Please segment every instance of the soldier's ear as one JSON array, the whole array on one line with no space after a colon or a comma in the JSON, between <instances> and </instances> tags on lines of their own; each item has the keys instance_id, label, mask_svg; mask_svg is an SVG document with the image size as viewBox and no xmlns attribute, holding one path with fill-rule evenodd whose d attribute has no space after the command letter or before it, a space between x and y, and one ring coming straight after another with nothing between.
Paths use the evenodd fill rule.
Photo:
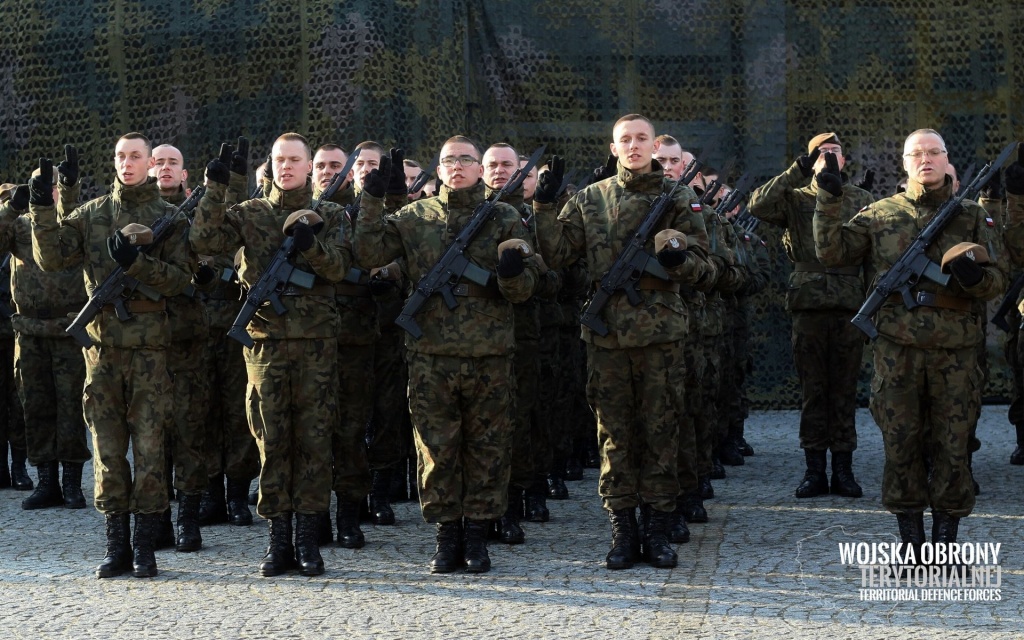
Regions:
<instances>
[{"instance_id":1,"label":"soldier's ear","mask_svg":"<svg viewBox=\"0 0 1024 640\"><path fill-rule=\"evenodd\" d=\"M615 144L614 142L613 142L609 144L609 146L611 155L618 157L617 156Z\"/></svg>"},{"instance_id":2,"label":"soldier's ear","mask_svg":"<svg viewBox=\"0 0 1024 640\"><path fill-rule=\"evenodd\" d=\"M182 185L187 184L188 175L188 171L186 170L182 170Z\"/></svg>"},{"instance_id":3,"label":"soldier's ear","mask_svg":"<svg viewBox=\"0 0 1024 640\"><path fill-rule=\"evenodd\" d=\"M151 168L155 167L155 159L151 154L148 159L147 164L147 168Z\"/></svg>"}]
</instances>

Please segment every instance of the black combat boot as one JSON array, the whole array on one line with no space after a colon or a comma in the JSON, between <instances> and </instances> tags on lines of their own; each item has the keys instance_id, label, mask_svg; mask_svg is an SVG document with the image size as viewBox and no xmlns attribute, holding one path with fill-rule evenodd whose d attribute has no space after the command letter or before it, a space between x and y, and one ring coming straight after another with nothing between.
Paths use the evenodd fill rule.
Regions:
<instances>
[{"instance_id":1,"label":"black combat boot","mask_svg":"<svg viewBox=\"0 0 1024 640\"><path fill-rule=\"evenodd\" d=\"M718 451L718 458L723 464L731 466L742 466L744 463L744 458L739 449L737 441L727 436L719 442Z\"/></svg>"},{"instance_id":2,"label":"black combat boot","mask_svg":"<svg viewBox=\"0 0 1024 640\"><path fill-rule=\"evenodd\" d=\"M344 501L339 495L338 500L336 522L338 532L337 537L338 545L344 548L355 549L363 548L365 541L365 537L359 526L359 515L360 503Z\"/></svg>"},{"instance_id":3,"label":"black combat boot","mask_svg":"<svg viewBox=\"0 0 1024 640\"><path fill-rule=\"evenodd\" d=\"M509 485L508 493L508 505L505 513L498 521L498 529L500 540L507 544L521 544L525 542L525 533L520 524L520 517L523 507L523 489Z\"/></svg>"},{"instance_id":4,"label":"black combat boot","mask_svg":"<svg viewBox=\"0 0 1024 640\"><path fill-rule=\"evenodd\" d=\"M676 502L676 507L670 515L669 526L667 533L668 541L674 543L686 543L690 541L690 532L686 523L682 496L678 496Z\"/></svg>"},{"instance_id":5,"label":"black combat boot","mask_svg":"<svg viewBox=\"0 0 1024 640\"><path fill-rule=\"evenodd\" d=\"M565 500L569 498L569 492L565 484L564 478L564 474L566 466L566 459L563 457L556 457L553 462L549 476L549 482L548 495L551 499L560 500Z\"/></svg>"},{"instance_id":6,"label":"black combat boot","mask_svg":"<svg viewBox=\"0 0 1024 640\"><path fill-rule=\"evenodd\" d=\"M914 551L915 563L920 564L920 552L922 544L926 541L923 517L923 512L911 512L909 513L898 513L896 515L901 542L912 547Z\"/></svg>"},{"instance_id":7,"label":"black combat boot","mask_svg":"<svg viewBox=\"0 0 1024 640\"><path fill-rule=\"evenodd\" d=\"M1015 424L1016 440L1016 447L1010 457L1010 464L1015 465L1024 465L1024 423Z\"/></svg>"},{"instance_id":8,"label":"black combat boot","mask_svg":"<svg viewBox=\"0 0 1024 640\"><path fill-rule=\"evenodd\" d=\"M461 521L437 523L436 528L436 551L429 563L431 573L450 573L461 567L463 563L462 550L462 525Z\"/></svg>"},{"instance_id":9,"label":"black combat boot","mask_svg":"<svg viewBox=\"0 0 1024 640\"><path fill-rule=\"evenodd\" d=\"M845 497L858 498L863 496L862 489L856 480L852 471L852 452L832 452L832 469L830 490L831 494Z\"/></svg>"},{"instance_id":10,"label":"black combat boot","mask_svg":"<svg viewBox=\"0 0 1024 640\"><path fill-rule=\"evenodd\" d=\"M729 425L729 438L734 442L736 447L744 457L754 456L754 451L744 438L745 426L744 420L741 419Z\"/></svg>"},{"instance_id":11,"label":"black combat boot","mask_svg":"<svg viewBox=\"0 0 1024 640\"><path fill-rule=\"evenodd\" d=\"M606 568L611 570L631 569L639 557L639 547L638 528L635 508L626 508L608 512L612 530L612 538L611 547L606 557Z\"/></svg>"},{"instance_id":12,"label":"black combat boot","mask_svg":"<svg viewBox=\"0 0 1024 640\"><path fill-rule=\"evenodd\" d=\"M251 506L256 506L258 502L259 491L258 488L258 481L256 488L249 491L248 496L248 504Z\"/></svg>"},{"instance_id":13,"label":"black combat boot","mask_svg":"<svg viewBox=\"0 0 1024 640\"><path fill-rule=\"evenodd\" d=\"M11 479L7 456L7 446L6 443L2 446L3 451L0 455L0 489L12 487Z\"/></svg>"},{"instance_id":14,"label":"black combat boot","mask_svg":"<svg viewBox=\"0 0 1024 640\"><path fill-rule=\"evenodd\" d=\"M156 535L155 546L156 550L172 548L176 546L176 537L172 517L171 509L169 506L160 516Z\"/></svg>"},{"instance_id":15,"label":"black combat boot","mask_svg":"<svg viewBox=\"0 0 1024 640\"><path fill-rule=\"evenodd\" d=\"M229 518L231 524L238 526L248 526L253 524L253 516L249 508L247 497L250 482L246 480L238 480L227 477L227 510Z\"/></svg>"},{"instance_id":16,"label":"black combat boot","mask_svg":"<svg viewBox=\"0 0 1024 640\"><path fill-rule=\"evenodd\" d=\"M295 553L292 541L292 513L288 512L279 516L273 517L269 520L269 545L265 556L259 566L260 574L265 577L271 577L283 574L295 566Z\"/></svg>"},{"instance_id":17,"label":"black combat boot","mask_svg":"<svg viewBox=\"0 0 1024 640\"><path fill-rule=\"evenodd\" d=\"M34 484L26 469L27 455L25 449L19 449L11 446L11 465L10 469L11 485L16 490L28 491L34 489Z\"/></svg>"},{"instance_id":18,"label":"black combat boot","mask_svg":"<svg viewBox=\"0 0 1024 640\"><path fill-rule=\"evenodd\" d=\"M726 478L726 473L722 462L716 450L712 457L712 469L709 475L710 479L718 480Z\"/></svg>"},{"instance_id":19,"label":"black combat boot","mask_svg":"<svg viewBox=\"0 0 1024 640\"><path fill-rule=\"evenodd\" d=\"M180 493L178 502L176 552L194 552L202 549L202 539L198 517L201 498L201 494L188 494Z\"/></svg>"},{"instance_id":20,"label":"black combat boot","mask_svg":"<svg viewBox=\"0 0 1024 640\"><path fill-rule=\"evenodd\" d=\"M317 541L317 533L318 523L320 519L319 514L304 514L298 513L295 517L295 548L296 558L300 574L308 576L315 576L323 574L325 569L324 564Z\"/></svg>"},{"instance_id":21,"label":"black combat boot","mask_svg":"<svg viewBox=\"0 0 1024 640\"><path fill-rule=\"evenodd\" d=\"M209 478L208 487L202 492L198 515L199 525L206 526L229 522L225 497L224 474L218 474Z\"/></svg>"},{"instance_id":22,"label":"black combat boot","mask_svg":"<svg viewBox=\"0 0 1024 640\"><path fill-rule=\"evenodd\" d=\"M86 507L86 503L82 488L82 477L84 464L80 462L62 462L63 471L62 482L63 503L65 508L72 509L81 509Z\"/></svg>"},{"instance_id":23,"label":"black combat boot","mask_svg":"<svg viewBox=\"0 0 1024 640\"><path fill-rule=\"evenodd\" d=\"M583 479L584 473L579 451L581 443L578 443L577 450L566 459L565 466L564 479L568 481L578 481Z\"/></svg>"},{"instance_id":24,"label":"black combat boot","mask_svg":"<svg viewBox=\"0 0 1024 640\"><path fill-rule=\"evenodd\" d=\"M549 521L550 517L550 513L546 504L547 494L547 484L546 480L538 480L525 491L525 517L527 521L540 523Z\"/></svg>"},{"instance_id":25,"label":"black combat boot","mask_svg":"<svg viewBox=\"0 0 1024 640\"><path fill-rule=\"evenodd\" d=\"M467 573L484 573L489 571L491 567L486 545L487 532L490 527L488 521L467 519L465 520L464 539L464 561Z\"/></svg>"},{"instance_id":26,"label":"black combat boot","mask_svg":"<svg viewBox=\"0 0 1024 640\"><path fill-rule=\"evenodd\" d=\"M714 499L715 494L710 475L698 476L699 496L702 500L707 500Z\"/></svg>"},{"instance_id":27,"label":"black combat boot","mask_svg":"<svg viewBox=\"0 0 1024 640\"><path fill-rule=\"evenodd\" d=\"M952 543L957 541L959 517L952 516L945 512L940 512L932 511L932 542Z\"/></svg>"},{"instance_id":28,"label":"black combat boot","mask_svg":"<svg viewBox=\"0 0 1024 640\"><path fill-rule=\"evenodd\" d=\"M371 489L369 496L370 519L373 524L380 525L395 525L395 516L390 501L390 490L393 473L391 469L380 469L372 472Z\"/></svg>"},{"instance_id":29,"label":"black combat boot","mask_svg":"<svg viewBox=\"0 0 1024 640\"><path fill-rule=\"evenodd\" d=\"M677 500L677 504L681 510L684 520L689 523L704 523L708 522L708 514L704 506L703 501L699 493L695 492L680 496Z\"/></svg>"},{"instance_id":30,"label":"black combat boot","mask_svg":"<svg viewBox=\"0 0 1024 640\"><path fill-rule=\"evenodd\" d=\"M829 494L830 489L826 474L827 450L813 450L805 449L805 456L807 469L804 478L796 490L795 494L797 498L806 498Z\"/></svg>"},{"instance_id":31,"label":"black combat boot","mask_svg":"<svg viewBox=\"0 0 1024 640\"><path fill-rule=\"evenodd\" d=\"M645 509L644 518L645 523L643 543L642 547L644 560L656 568L673 568L677 566L677 556L668 539L668 531L672 513L655 510L648 505L644 505Z\"/></svg>"},{"instance_id":32,"label":"black combat boot","mask_svg":"<svg viewBox=\"0 0 1024 640\"><path fill-rule=\"evenodd\" d=\"M331 520L329 508L328 511L318 513L318 530L317 541L319 546L326 546L333 542L333 525Z\"/></svg>"},{"instance_id":33,"label":"black combat boot","mask_svg":"<svg viewBox=\"0 0 1024 640\"><path fill-rule=\"evenodd\" d=\"M135 524L133 540L133 575L138 578L149 577L154 577L158 575L158 570L155 555L155 542L161 518L161 513L149 514L137 514L135 516Z\"/></svg>"},{"instance_id":34,"label":"black combat boot","mask_svg":"<svg viewBox=\"0 0 1024 640\"><path fill-rule=\"evenodd\" d=\"M114 577L132 570L132 553L130 541L130 515L126 513L111 514L107 513L105 517L106 554L96 570L96 574L98 578Z\"/></svg>"},{"instance_id":35,"label":"black combat boot","mask_svg":"<svg viewBox=\"0 0 1024 640\"><path fill-rule=\"evenodd\" d=\"M53 461L37 465L38 483L33 493L22 501L22 510L32 510L63 506L64 500L59 481L59 462Z\"/></svg>"}]
</instances>

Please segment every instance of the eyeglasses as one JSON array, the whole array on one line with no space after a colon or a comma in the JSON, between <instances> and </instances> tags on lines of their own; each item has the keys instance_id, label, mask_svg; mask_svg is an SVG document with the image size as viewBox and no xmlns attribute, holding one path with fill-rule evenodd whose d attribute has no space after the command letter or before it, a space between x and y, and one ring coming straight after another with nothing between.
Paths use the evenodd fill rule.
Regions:
<instances>
[{"instance_id":1,"label":"eyeglasses","mask_svg":"<svg viewBox=\"0 0 1024 640\"><path fill-rule=\"evenodd\" d=\"M451 168L458 164L463 167L470 166L480 161L479 160L469 155L463 155L459 156L447 156L439 160L441 165L447 168Z\"/></svg>"},{"instance_id":2,"label":"eyeglasses","mask_svg":"<svg viewBox=\"0 0 1024 640\"><path fill-rule=\"evenodd\" d=\"M934 148L927 150L918 150L908 153L903 154L904 156L916 160L920 160L926 155L933 158L936 158L947 153L945 149Z\"/></svg>"}]
</instances>

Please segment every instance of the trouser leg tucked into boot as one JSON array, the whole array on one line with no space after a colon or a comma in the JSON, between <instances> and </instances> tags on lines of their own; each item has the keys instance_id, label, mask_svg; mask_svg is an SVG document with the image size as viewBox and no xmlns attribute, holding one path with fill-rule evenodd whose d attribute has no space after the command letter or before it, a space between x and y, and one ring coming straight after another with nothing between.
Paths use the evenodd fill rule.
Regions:
<instances>
[{"instance_id":1,"label":"trouser leg tucked into boot","mask_svg":"<svg viewBox=\"0 0 1024 640\"><path fill-rule=\"evenodd\" d=\"M158 575L158 570L155 555L155 542L161 518L160 512L153 514L135 514L135 524L133 540L133 576L138 577L154 577Z\"/></svg>"},{"instance_id":2,"label":"trouser leg tucked into boot","mask_svg":"<svg viewBox=\"0 0 1024 640\"><path fill-rule=\"evenodd\" d=\"M80 462L63 462L62 490L64 507L71 509L81 509L86 507L86 503L82 488L82 477L84 464Z\"/></svg>"},{"instance_id":3,"label":"trouser leg tucked into boot","mask_svg":"<svg viewBox=\"0 0 1024 640\"><path fill-rule=\"evenodd\" d=\"M896 513L896 515L901 541L905 545L909 545L913 548L914 554L915 564L919 563L921 546L926 541L923 517L923 512Z\"/></svg>"},{"instance_id":4,"label":"trouser leg tucked into boot","mask_svg":"<svg viewBox=\"0 0 1024 640\"><path fill-rule=\"evenodd\" d=\"M827 455L827 450L816 450L804 449L807 470L801 483L796 490L795 494L797 498L808 498L828 494L830 490L827 475L826 477Z\"/></svg>"},{"instance_id":5,"label":"trouser leg tucked into boot","mask_svg":"<svg viewBox=\"0 0 1024 640\"><path fill-rule=\"evenodd\" d=\"M489 571L491 567L486 545L487 532L489 528L489 521L473 520L467 518L465 522L464 537L464 562L468 573L483 573Z\"/></svg>"},{"instance_id":6,"label":"trouser leg tucked into boot","mask_svg":"<svg viewBox=\"0 0 1024 640\"><path fill-rule=\"evenodd\" d=\"M540 480L532 485L526 490L525 499L525 516L528 522L548 522L550 517L550 513L546 504L547 494L547 490L546 481Z\"/></svg>"},{"instance_id":7,"label":"trouser leg tucked into boot","mask_svg":"<svg viewBox=\"0 0 1024 640\"><path fill-rule=\"evenodd\" d=\"M830 492L834 495L856 498L862 497L863 493L861 486L857 483L852 470L852 452L832 452L832 468Z\"/></svg>"},{"instance_id":8,"label":"trouser leg tucked into boot","mask_svg":"<svg viewBox=\"0 0 1024 640\"><path fill-rule=\"evenodd\" d=\"M370 519L375 525L395 525L395 516L390 501L390 494L391 482L393 473L390 469L372 471L371 490L369 497Z\"/></svg>"},{"instance_id":9,"label":"trouser leg tucked into boot","mask_svg":"<svg viewBox=\"0 0 1024 640\"><path fill-rule=\"evenodd\" d=\"M337 539L338 545L344 548L355 549L362 548L365 543L365 537L359 526L359 513L360 503L344 501L339 495L338 499L336 523L338 532Z\"/></svg>"},{"instance_id":10,"label":"trouser leg tucked into boot","mask_svg":"<svg viewBox=\"0 0 1024 640\"><path fill-rule=\"evenodd\" d=\"M612 540L610 550L606 557L606 568L612 570L628 569L632 567L639 557L639 548L638 527L635 508L626 508L608 512L612 530Z\"/></svg>"},{"instance_id":11,"label":"trouser leg tucked into boot","mask_svg":"<svg viewBox=\"0 0 1024 640\"><path fill-rule=\"evenodd\" d=\"M553 459L551 470L549 474L549 481L548 496L553 499L558 500L564 500L569 498L569 492L565 484L565 478L566 458L561 456L557 456Z\"/></svg>"},{"instance_id":12,"label":"trouser leg tucked into boot","mask_svg":"<svg viewBox=\"0 0 1024 640\"><path fill-rule=\"evenodd\" d=\"M202 549L202 539L198 517L200 506L201 494L189 494L179 494L177 524L176 551L181 552L193 552Z\"/></svg>"},{"instance_id":13,"label":"trouser leg tucked into boot","mask_svg":"<svg viewBox=\"0 0 1024 640\"><path fill-rule=\"evenodd\" d=\"M219 474L209 478L208 486L202 493L198 516L198 520L201 525L206 526L228 522L228 517L225 498L224 475Z\"/></svg>"},{"instance_id":14,"label":"trouser leg tucked into boot","mask_svg":"<svg viewBox=\"0 0 1024 640\"><path fill-rule=\"evenodd\" d=\"M249 508L247 496L250 481L233 479L229 477L227 480L227 511L231 524L238 526L248 526L253 524L253 516Z\"/></svg>"},{"instance_id":15,"label":"trouser leg tucked into boot","mask_svg":"<svg viewBox=\"0 0 1024 640\"><path fill-rule=\"evenodd\" d=\"M106 555L96 569L97 578L105 578L117 576L132 570L132 551L131 547L130 514L126 513L109 514L105 515Z\"/></svg>"},{"instance_id":16,"label":"trouser leg tucked into boot","mask_svg":"<svg viewBox=\"0 0 1024 640\"><path fill-rule=\"evenodd\" d=\"M669 527L667 533L668 541L674 543L686 543L690 541L690 532L687 526L684 511L685 511L684 500L681 496L676 499L676 508L670 515Z\"/></svg>"},{"instance_id":17,"label":"trouser leg tucked into boot","mask_svg":"<svg viewBox=\"0 0 1024 640\"><path fill-rule=\"evenodd\" d=\"M59 465L57 461L43 463L37 466L38 482L32 494L22 501L22 510L32 510L63 506L64 500L59 481Z\"/></svg>"},{"instance_id":18,"label":"trouser leg tucked into boot","mask_svg":"<svg viewBox=\"0 0 1024 640\"><path fill-rule=\"evenodd\" d=\"M461 567L463 562L462 549L462 521L436 523L436 551L429 563L431 573L450 573Z\"/></svg>"},{"instance_id":19,"label":"trouser leg tucked into boot","mask_svg":"<svg viewBox=\"0 0 1024 640\"><path fill-rule=\"evenodd\" d=\"M11 485L15 490L33 490L34 484L27 471L26 465L27 459L27 454L25 449L11 447L11 465L10 469Z\"/></svg>"},{"instance_id":20,"label":"trouser leg tucked into boot","mask_svg":"<svg viewBox=\"0 0 1024 640\"><path fill-rule=\"evenodd\" d=\"M317 541L317 531L319 519L319 514L296 514L295 537L295 546L296 558L300 573L307 576L314 576L323 574L325 569L324 564Z\"/></svg>"},{"instance_id":21,"label":"trouser leg tucked into boot","mask_svg":"<svg viewBox=\"0 0 1024 640\"><path fill-rule=\"evenodd\" d=\"M708 515L699 492L695 492L682 496L676 500L681 507L683 516L686 522L691 523L704 523L708 522Z\"/></svg>"},{"instance_id":22,"label":"trouser leg tucked into boot","mask_svg":"<svg viewBox=\"0 0 1024 640\"><path fill-rule=\"evenodd\" d=\"M642 508L644 522L642 527L643 535L642 547L644 560L653 566L659 568L674 568L677 564L677 556L668 539L668 531L672 513L655 510L649 505L644 504Z\"/></svg>"},{"instance_id":23,"label":"trouser leg tucked into boot","mask_svg":"<svg viewBox=\"0 0 1024 640\"><path fill-rule=\"evenodd\" d=\"M283 574L295 566L295 554L292 542L292 512L273 517L269 521L269 545L265 556L259 566L260 574L265 577L271 577Z\"/></svg>"},{"instance_id":24,"label":"trouser leg tucked into boot","mask_svg":"<svg viewBox=\"0 0 1024 640\"><path fill-rule=\"evenodd\" d=\"M525 533L520 524L520 513L522 512L523 498L523 489L510 486L508 492L508 505L505 514L499 519L498 524L499 535L501 541L507 544L520 544L525 542Z\"/></svg>"}]
</instances>

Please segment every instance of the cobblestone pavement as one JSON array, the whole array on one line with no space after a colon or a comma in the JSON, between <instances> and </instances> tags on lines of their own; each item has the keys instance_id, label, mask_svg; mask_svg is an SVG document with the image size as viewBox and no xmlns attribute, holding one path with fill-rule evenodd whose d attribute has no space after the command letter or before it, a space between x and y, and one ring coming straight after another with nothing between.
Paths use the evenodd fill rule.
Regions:
<instances>
[{"instance_id":1,"label":"cobblestone pavement","mask_svg":"<svg viewBox=\"0 0 1024 640\"><path fill-rule=\"evenodd\" d=\"M973 515L961 523L960 541L1001 543L1001 601L861 602L861 570L840 564L838 543L896 540L896 521L880 505L881 441L867 411L857 413L861 447L855 454L854 469L866 492L862 500L824 497L797 501L792 495L804 469L797 441L797 412L758 412L748 421L747 435L757 454L745 466L727 468L729 478L715 482L716 498L707 502L711 522L692 526L692 542L678 546L680 562L675 570L655 570L645 565L613 573L602 567L610 530L596 494L596 471L588 468L584 481L569 483L571 499L551 502L552 522L527 525L527 544L513 547L491 542L492 572L481 575L430 575L425 565L433 550L433 532L410 502L397 505L398 527L363 526L369 543L362 551L325 547L326 574L312 579L293 574L266 580L255 571L267 541L264 522L245 528L222 525L203 529L205 548L195 555L158 551L159 577L152 579L121 578L96 580L93 571L103 554L102 516L92 509L22 512L23 492L0 490L0 637L5 638L462 638L763 638L1019 638L1024 609L1022 569L1024 521L1020 513L1024 468L1007 464L1014 440L1003 407L986 407L978 435L985 444L974 460L982 491Z\"/></svg>"}]
</instances>

